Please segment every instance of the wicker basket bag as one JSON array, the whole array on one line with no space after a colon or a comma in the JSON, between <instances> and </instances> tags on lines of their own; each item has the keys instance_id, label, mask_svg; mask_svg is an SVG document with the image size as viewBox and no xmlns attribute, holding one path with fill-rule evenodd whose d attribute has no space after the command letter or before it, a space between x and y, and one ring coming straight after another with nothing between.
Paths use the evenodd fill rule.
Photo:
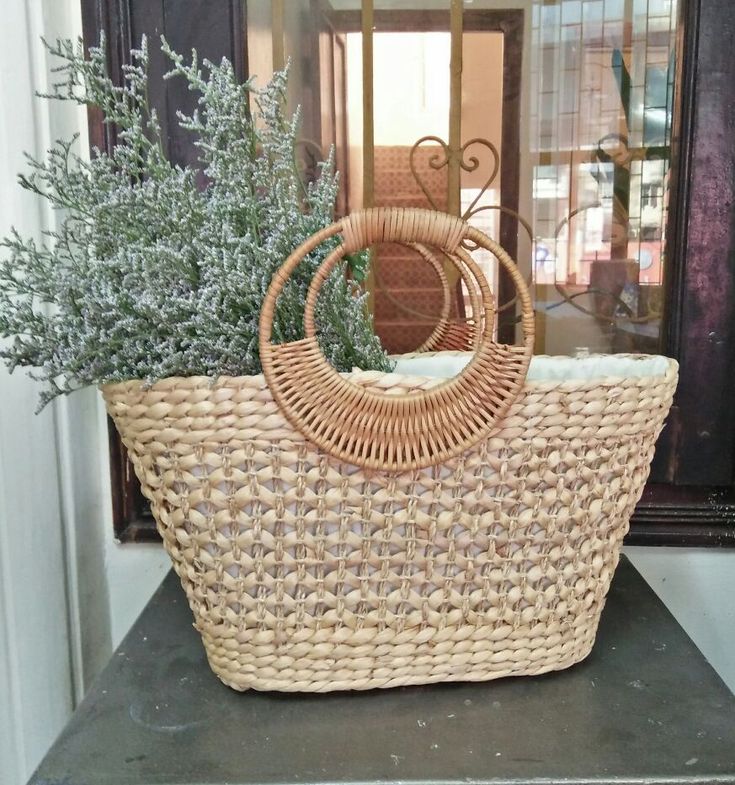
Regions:
<instances>
[{"instance_id":1,"label":"wicker basket bag","mask_svg":"<svg viewBox=\"0 0 735 785\"><path fill-rule=\"evenodd\" d=\"M106 405L121 434L187 596L212 668L222 681L238 690L330 691L536 674L573 665L589 653L629 519L647 478L650 460L676 385L676 363L662 358L623 361L631 374L577 378L526 378L532 351L533 313L527 289L513 262L498 245L457 218L434 212L385 208L357 212L317 234L291 255L274 278L262 308L260 342L263 376L167 378L149 386L134 380L102 387ZM413 245L431 264L430 246L443 251L469 286L473 318L465 333L474 352L450 380L408 373L336 372L319 352L314 314L320 287L345 254L382 241ZM320 242L339 233L342 240L316 274L307 297L304 339L288 345L270 343L275 302L294 269ZM519 347L494 342L494 303L484 277L464 248L477 245L494 253L517 286L523 339Z\"/></svg>"}]
</instances>

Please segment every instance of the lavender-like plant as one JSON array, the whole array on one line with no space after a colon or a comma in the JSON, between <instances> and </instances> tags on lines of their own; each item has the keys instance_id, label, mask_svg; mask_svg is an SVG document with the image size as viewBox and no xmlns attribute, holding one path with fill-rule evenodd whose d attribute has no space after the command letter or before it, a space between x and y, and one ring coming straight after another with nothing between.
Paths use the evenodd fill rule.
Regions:
<instances>
[{"instance_id":1,"label":"lavender-like plant","mask_svg":"<svg viewBox=\"0 0 735 785\"><path fill-rule=\"evenodd\" d=\"M54 70L60 77L46 97L100 108L117 135L110 154L95 148L89 161L74 151L78 140L57 141L43 161L28 156L30 174L20 176L20 186L48 200L59 213L58 227L38 243L13 231L0 245L8 251L0 264L0 335L12 339L0 345L0 355L10 367L29 366L33 377L42 380L41 407L57 395L83 386L134 378L150 381L173 375L247 375L259 373L258 324L261 304L273 275L290 253L313 233L332 222L338 184L331 155L321 167L319 179L304 186L294 160L300 112L289 118L284 111L287 72L278 72L263 90L239 82L229 61L188 63L165 43L161 46L173 65L166 78L184 78L199 100L192 116L179 115L179 123L195 135L206 183L202 188L193 169L174 165L164 155L159 122L148 101L148 49L145 39L124 70L122 85L115 85L107 73L104 41L85 58L81 44L60 40L49 49L62 63ZM364 292L340 269L326 283L319 298L318 321L322 350L337 369L391 369L389 361L373 331ZM274 328L274 339L287 342L301 338L305 297L312 274L336 242L325 243L305 260L279 299Z\"/></svg>"}]
</instances>

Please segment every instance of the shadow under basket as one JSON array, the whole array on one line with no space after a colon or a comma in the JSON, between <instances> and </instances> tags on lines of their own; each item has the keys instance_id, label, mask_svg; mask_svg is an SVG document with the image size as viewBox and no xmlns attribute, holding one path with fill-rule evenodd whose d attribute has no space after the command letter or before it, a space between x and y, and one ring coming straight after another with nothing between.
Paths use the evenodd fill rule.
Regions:
<instances>
[{"instance_id":1,"label":"shadow under basket","mask_svg":"<svg viewBox=\"0 0 735 785\"><path fill-rule=\"evenodd\" d=\"M139 381L105 386L106 404L125 442L202 635L211 667L223 682L236 689L322 691L475 680L538 673L568 667L589 654L631 514L643 490L654 448L676 386L676 362L665 358L612 356L603 358L534 358L523 390L492 435L462 455L437 466L392 473L365 470L330 457L305 440L282 415L263 376L228 378L170 378L146 388ZM424 390L440 382L450 366L467 362L467 354L440 353L400 360L397 374L363 372L350 375L353 383L396 393Z\"/></svg>"}]
</instances>

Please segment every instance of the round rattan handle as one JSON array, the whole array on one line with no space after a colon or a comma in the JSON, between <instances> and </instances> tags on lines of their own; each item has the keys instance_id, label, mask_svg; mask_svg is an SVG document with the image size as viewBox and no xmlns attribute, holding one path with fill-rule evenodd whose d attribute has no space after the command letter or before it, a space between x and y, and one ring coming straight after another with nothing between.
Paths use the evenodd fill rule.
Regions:
<instances>
[{"instance_id":1,"label":"round rattan handle","mask_svg":"<svg viewBox=\"0 0 735 785\"><path fill-rule=\"evenodd\" d=\"M512 259L499 245L458 218L433 211L398 208L374 208L353 214L312 236L288 258L272 280L261 309L259 342L263 371L273 398L292 425L319 448L337 458L362 467L388 471L403 471L437 464L457 456L491 433L522 387L532 352L534 319L530 296L524 281ZM427 390L401 395L383 394L355 384L331 367L318 346L314 315L319 289L346 254L380 242L425 243L452 255L463 239L469 239L494 254L516 284L522 306L523 345L511 346L494 343L493 298L482 271L469 257L465 263L482 296L484 315L481 340L472 360L457 376ZM305 338L295 342L273 345L271 338L276 301L297 265L323 241L341 232L343 243L330 253L314 275L307 297L304 320Z\"/></svg>"}]
</instances>

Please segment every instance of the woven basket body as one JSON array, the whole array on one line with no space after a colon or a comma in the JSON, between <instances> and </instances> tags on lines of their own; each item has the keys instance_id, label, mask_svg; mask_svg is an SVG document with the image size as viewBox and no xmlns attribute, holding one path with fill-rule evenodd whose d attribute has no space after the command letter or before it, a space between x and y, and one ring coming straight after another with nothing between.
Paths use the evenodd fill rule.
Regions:
<instances>
[{"instance_id":1,"label":"woven basket body","mask_svg":"<svg viewBox=\"0 0 735 785\"><path fill-rule=\"evenodd\" d=\"M665 372L653 377L527 382L491 434L458 456L431 467L389 472L359 468L319 450L285 419L263 376L228 378L170 378L146 388L138 381L104 386L104 399L127 447L189 601L213 671L235 689L319 691L381 687L540 673L573 665L589 653L631 513L643 490L656 439L670 406L676 382L676 363L670 361ZM352 382L370 390L396 394L431 388L438 380L372 372L349 375Z\"/></svg>"}]
</instances>

